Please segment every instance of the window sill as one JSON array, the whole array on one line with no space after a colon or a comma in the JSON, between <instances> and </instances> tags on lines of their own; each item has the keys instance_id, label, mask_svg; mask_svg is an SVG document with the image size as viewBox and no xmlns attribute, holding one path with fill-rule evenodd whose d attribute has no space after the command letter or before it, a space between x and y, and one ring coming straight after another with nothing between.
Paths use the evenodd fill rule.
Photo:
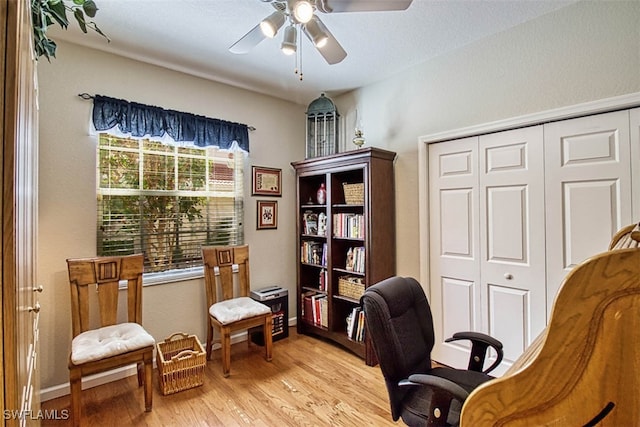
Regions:
<instances>
[{"instance_id":1,"label":"window sill","mask_svg":"<svg viewBox=\"0 0 640 427\"><path fill-rule=\"evenodd\" d=\"M156 273L147 273L143 275L143 286L151 286L182 281L203 278L204 276L204 271L202 266L194 267L187 269L174 270Z\"/></svg>"}]
</instances>

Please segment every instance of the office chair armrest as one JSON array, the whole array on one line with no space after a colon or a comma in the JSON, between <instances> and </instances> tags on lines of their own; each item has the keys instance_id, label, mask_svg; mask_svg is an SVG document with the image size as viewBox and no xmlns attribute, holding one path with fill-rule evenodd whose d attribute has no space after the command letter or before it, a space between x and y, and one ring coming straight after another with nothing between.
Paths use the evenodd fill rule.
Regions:
<instances>
[{"instance_id":1,"label":"office chair armrest","mask_svg":"<svg viewBox=\"0 0 640 427\"><path fill-rule=\"evenodd\" d=\"M503 346L500 341L486 334L478 332L465 331L467 332L459 332L454 334L453 337L446 339L445 342L451 342L465 339L472 341L472 347L469 361L468 370L471 370L487 374L499 365L503 358ZM496 351L497 355L495 362L485 370L483 372L483 367L487 352L487 347L491 347Z\"/></svg>"},{"instance_id":2,"label":"office chair armrest","mask_svg":"<svg viewBox=\"0 0 640 427\"><path fill-rule=\"evenodd\" d=\"M444 426L449 416L449 412L452 399L458 400L463 405L469 393L457 384L447 379L431 375L421 374L413 374L406 379L399 382L399 386L411 386L428 387L431 391L429 404L425 406L429 407L429 417L432 418L430 425L439 426Z\"/></svg>"}]
</instances>

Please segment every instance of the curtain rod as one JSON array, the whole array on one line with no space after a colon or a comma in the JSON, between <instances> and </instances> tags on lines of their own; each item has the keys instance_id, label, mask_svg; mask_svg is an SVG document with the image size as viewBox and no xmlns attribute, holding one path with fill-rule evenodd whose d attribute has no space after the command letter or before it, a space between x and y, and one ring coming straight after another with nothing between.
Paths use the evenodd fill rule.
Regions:
<instances>
[{"instance_id":1,"label":"curtain rod","mask_svg":"<svg viewBox=\"0 0 640 427\"><path fill-rule=\"evenodd\" d=\"M94 99L94 96L91 95L87 93L81 93L77 95L85 100L89 100ZM255 131L256 129L255 127L247 125L247 129L250 131Z\"/></svg>"}]
</instances>

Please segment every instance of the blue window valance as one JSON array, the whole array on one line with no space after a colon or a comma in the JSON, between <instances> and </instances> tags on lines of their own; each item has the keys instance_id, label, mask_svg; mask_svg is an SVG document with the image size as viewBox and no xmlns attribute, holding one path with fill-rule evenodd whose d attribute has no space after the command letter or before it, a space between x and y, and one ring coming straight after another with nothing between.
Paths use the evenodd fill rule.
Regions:
<instances>
[{"instance_id":1,"label":"blue window valance","mask_svg":"<svg viewBox=\"0 0 640 427\"><path fill-rule=\"evenodd\" d=\"M98 131L105 131L116 128L124 134L129 134L133 137L163 137L167 135L177 142L190 142L199 147L212 146L217 146L223 149L231 148L234 140L243 151L249 152L249 141L247 125L180 112L99 95L95 95L92 117L94 127Z\"/></svg>"}]
</instances>

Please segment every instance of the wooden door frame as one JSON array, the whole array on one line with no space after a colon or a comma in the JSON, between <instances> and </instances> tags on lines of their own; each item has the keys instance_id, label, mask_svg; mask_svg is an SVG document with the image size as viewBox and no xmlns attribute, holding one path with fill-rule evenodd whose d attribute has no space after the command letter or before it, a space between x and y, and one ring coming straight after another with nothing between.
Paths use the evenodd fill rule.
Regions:
<instances>
[{"instance_id":1,"label":"wooden door frame","mask_svg":"<svg viewBox=\"0 0 640 427\"><path fill-rule=\"evenodd\" d=\"M0 43L2 47L2 55L0 55L0 73L3 83L0 93L0 106L3 112L0 116L0 129L2 129L2 171L0 175L2 182L2 207L0 211L2 226L2 252L0 257L2 276L2 290L0 294L2 309L0 313L2 326L0 330L0 343L2 347L0 353L1 373L3 386L0 390L0 403L2 411L19 409L20 400L17 381L16 338L16 315L15 224L15 182L14 178L15 168L15 144L17 136L17 108L18 86L17 78L18 62L18 42L20 23L19 17L22 8L27 7L27 3L22 0L0 0L0 27L7 30L0 35ZM3 421L3 425L17 425L17 419Z\"/></svg>"}]
</instances>

